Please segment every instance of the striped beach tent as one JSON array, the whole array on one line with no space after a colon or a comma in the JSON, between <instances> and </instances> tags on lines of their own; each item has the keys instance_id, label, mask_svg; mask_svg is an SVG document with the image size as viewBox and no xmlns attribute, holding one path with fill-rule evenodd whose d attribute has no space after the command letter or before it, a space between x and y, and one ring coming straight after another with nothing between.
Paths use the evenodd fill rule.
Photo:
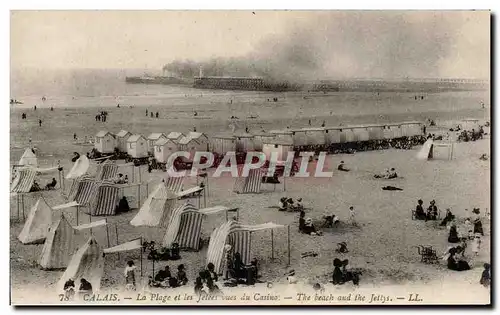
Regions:
<instances>
[{"instance_id":1,"label":"striped beach tent","mask_svg":"<svg viewBox=\"0 0 500 315\"><path fill-rule=\"evenodd\" d=\"M177 208L173 212L165 235L163 241L163 246L169 247L174 243L178 243L180 248L188 248L198 250L203 220L205 215L210 215L222 212L238 210L235 208L230 208L223 206L217 206L198 210L193 206L189 204L185 204Z\"/></svg>"},{"instance_id":2,"label":"striped beach tent","mask_svg":"<svg viewBox=\"0 0 500 315\"><path fill-rule=\"evenodd\" d=\"M263 174L261 169L251 169L247 177L241 177L241 171L239 172L240 176L235 180L233 191L239 194L252 193L260 193L261 186Z\"/></svg>"},{"instance_id":3,"label":"striped beach tent","mask_svg":"<svg viewBox=\"0 0 500 315\"><path fill-rule=\"evenodd\" d=\"M39 198L35 205L32 208L21 232L18 237L19 241L24 244L36 244L43 243L48 232L50 226L52 222L52 210L50 206L46 203L45 199Z\"/></svg>"},{"instance_id":4,"label":"striped beach tent","mask_svg":"<svg viewBox=\"0 0 500 315\"><path fill-rule=\"evenodd\" d=\"M116 215L116 207L118 206L120 199L120 188L111 182L107 181L108 182L103 182L97 183L96 193L87 212L93 216L99 216Z\"/></svg>"},{"instance_id":5,"label":"striped beach tent","mask_svg":"<svg viewBox=\"0 0 500 315\"><path fill-rule=\"evenodd\" d=\"M103 180L112 179L116 177L118 173L118 168L120 167L116 164L108 160L106 160L106 161L102 163L97 165L97 169L95 178L97 179L95 180Z\"/></svg>"},{"instance_id":6,"label":"striped beach tent","mask_svg":"<svg viewBox=\"0 0 500 315\"><path fill-rule=\"evenodd\" d=\"M182 176L173 177L175 176L170 176L169 177L168 172L164 180L165 186L167 188L175 193L182 191L184 180L184 178L186 177Z\"/></svg>"},{"instance_id":7,"label":"striped beach tent","mask_svg":"<svg viewBox=\"0 0 500 315\"><path fill-rule=\"evenodd\" d=\"M11 192L20 193L26 193L30 191L35 181L37 175L37 171L35 169L28 167L25 167L16 169L16 175L11 185Z\"/></svg>"},{"instance_id":8,"label":"striped beach tent","mask_svg":"<svg viewBox=\"0 0 500 315\"><path fill-rule=\"evenodd\" d=\"M46 238L39 261L39 264L42 269L59 269L67 267L71 256L75 248L76 236L76 232L63 215L62 215L60 219L53 223L49 229Z\"/></svg>"},{"instance_id":9,"label":"striped beach tent","mask_svg":"<svg viewBox=\"0 0 500 315\"><path fill-rule=\"evenodd\" d=\"M171 214L174 210L177 202L177 195L173 192L166 188L164 183L160 183L148 197L135 217L131 220L130 224L134 226L167 227Z\"/></svg>"},{"instance_id":10,"label":"striped beach tent","mask_svg":"<svg viewBox=\"0 0 500 315\"><path fill-rule=\"evenodd\" d=\"M99 183L94 180L87 175L86 175L75 181L70 189L70 193L67 200L74 201L81 205L89 205L94 198L97 193L97 188L98 190Z\"/></svg>"},{"instance_id":11,"label":"striped beach tent","mask_svg":"<svg viewBox=\"0 0 500 315\"><path fill-rule=\"evenodd\" d=\"M71 278L77 285L80 281L83 278L90 282L94 292L99 291L104 267L104 263L103 250L93 237L90 237L86 243L78 249L71 259L64 273L58 282L57 289L63 291L65 282Z\"/></svg>"},{"instance_id":12,"label":"striped beach tent","mask_svg":"<svg viewBox=\"0 0 500 315\"><path fill-rule=\"evenodd\" d=\"M198 249L203 214L199 213L194 205L188 203L184 203L173 210L171 214L163 241L163 247L170 247L173 243L177 242L180 248L189 248ZM184 231L183 236L179 236L179 232Z\"/></svg>"},{"instance_id":13,"label":"striped beach tent","mask_svg":"<svg viewBox=\"0 0 500 315\"><path fill-rule=\"evenodd\" d=\"M210 241L207 252L207 263L213 263L215 267L215 271L219 273L223 270L223 258L226 253L224 251L224 246L227 244L231 244L233 253L240 253L244 264L249 264L251 260L251 233L255 231L285 227L285 226L276 224L271 222L257 225L244 225L240 224L235 221L229 221L224 223L213 231L210 238Z\"/></svg>"}]
</instances>

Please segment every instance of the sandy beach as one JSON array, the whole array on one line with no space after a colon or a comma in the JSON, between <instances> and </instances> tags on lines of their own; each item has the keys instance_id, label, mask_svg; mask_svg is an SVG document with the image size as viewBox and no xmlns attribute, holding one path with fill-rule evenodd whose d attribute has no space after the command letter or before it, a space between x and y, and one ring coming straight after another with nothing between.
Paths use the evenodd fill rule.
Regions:
<instances>
[{"instance_id":1,"label":"sandy beach","mask_svg":"<svg viewBox=\"0 0 500 315\"><path fill-rule=\"evenodd\" d=\"M490 161L478 160L483 153L490 155L489 134L484 140L455 144L454 160L421 161L415 158L419 149L361 152L351 155L328 155L326 169L334 172L332 178L286 178L286 193L281 186L264 185L264 192L256 195L238 195L232 192L234 180L228 176L210 179L208 206L225 205L239 207L240 221L249 224L272 222L291 226L291 264L287 267L286 229L274 231L275 260L271 260L270 231L259 232L252 234L252 256L257 257L261 264L262 280L283 283L287 270L294 269L298 278L305 283L319 282L330 286L333 258L349 259L350 266L362 269L361 285L389 285L411 283L425 284L434 281L459 281L471 284L479 282L483 262L490 262L490 220L483 219L485 234L480 254L471 261L472 270L465 272L449 271L443 261L439 266L422 264L415 245L432 245L441 255L448 246L446 229L433 222L413 221L410 214L418 199L423 199L425 207L434 198L442 214L448 208L462 218L476 206L483 211L490 208ZM59 159L67 172L71 169L71 152L85 153L92 148L73 144L73 133L81 137L92 136L100 130L115 132L124 129L147 136L150 132L190 131L193 127L209 136L230 130L230 115L240 117L234 123L238 130L280 129L287 126L306 127L310 118L317 127L323 120L328 125L389 122L434 119L437 124L436 133L469 116L489 121L489 109L481 109L478 103L488 98L486 94L467 92L428 94L423 101L412 101L412 93L332 93L325 96L315 94L305 100L303 93L278 94L279 102L266 101L275 94L253 93L227 93L210 96L208 91L201 91L201 96L187 96L155 102L124 100L117 109L116 103L103 106L96 101L90 106L57 106L51 112L46 104L35 111L28 104L11 110L11 163L18 160L31 139L42 167L56 165ZM42 271L35 264L42 249L42 245L22 245L16 238L24 224L16 222L17 214L15 199L11 198L10 214L11 220L11 281L13 302L24 297L21 288L44 284L49 291L63 273L59 271ZM354 205L359 228L343 225L338 228L324 230L324 235L319 238L298 233L298 213L279 212L272 208L282 196L303 199L307 216L319 222L324 214L337 214L343 222L347 222L349 206ZM134 209L128 213L109 217L111 246L116 244L115 227L119 232L119 243L142 236L146 239L160 241L165 231L161 229L132 227L129 223L139 209ZM123 269L127 260L140 258L136 253L123 253L119 258L113 254L106 257L102 287L109 288L124 286ZM206 263L206 246L198 252L181 252L182 260L174 262L161 262L155 271L169 263L171 270L181 263L186 264L188 276L191 282ZM144 165L141 169L141 200L145 200L154 185L160 182L165 173L156 170L149 174ZM226 219L222 214L204 220L202 235L204 239ZM401 177L394 180L375 180L372 175L393 166ZM65 202L59 191L42 192L49 205L54 206ZM107 241L105 229L94 229L97 242L106 247ZM336 243L346 241L351 252L344 255L335 253ZM25 197L25 216L36 201L38 192ZM96 122L94 118L99 109L110 112L107 123ZM336 166L343 159L352 172L346 173L336 171ZM152 263L143 259L144 278L152 274ZM72 224L77 224L73 208L63 211ZM404 191L385 191L380 188L386 185L401 187ZM145 109L159 113L160 119L145 117ZM313 250L319 256L302 258L300 253ZM187 178L185 186L195 186L195 178ZM89 221L89 217L81 213L80 223ZM28 120L20 120L21 112L27 113ZM202 119L193 119L193 111L197 112ZM60 216L59 211L55 211L54 218ZM44 122L38 127L38 118ZM65 181L66 189L71 182Z\"/></svg>"}]
</instances>

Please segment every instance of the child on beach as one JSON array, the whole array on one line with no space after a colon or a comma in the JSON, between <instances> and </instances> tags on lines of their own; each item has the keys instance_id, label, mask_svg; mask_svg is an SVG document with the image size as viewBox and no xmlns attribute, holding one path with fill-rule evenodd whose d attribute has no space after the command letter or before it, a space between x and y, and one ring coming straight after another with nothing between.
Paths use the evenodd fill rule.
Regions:
<instances>
[{"instance_id":1,"label":"child on beach","mask_svg":"<svg viewBox=\"0 0 500 315\"><path fill-rule=\"evenodd\" d=\"M357 223L355 219L355 211L353 206L352 205L349 209L349 221L351 225L356 226L357 226Z\"/></svg>"},{"instance_id":2,"label":"child on beach","mask_svg":"<svg viewBox=\"0 0 500 315\"><path fill-rule=\"evenodd\" d=\"M471 248L474 255L477 256L479 255L479 253L481 245L481 235L478 233L476 233L473 241L472 242L472 246Z\"/></svg>"}]
</instances>

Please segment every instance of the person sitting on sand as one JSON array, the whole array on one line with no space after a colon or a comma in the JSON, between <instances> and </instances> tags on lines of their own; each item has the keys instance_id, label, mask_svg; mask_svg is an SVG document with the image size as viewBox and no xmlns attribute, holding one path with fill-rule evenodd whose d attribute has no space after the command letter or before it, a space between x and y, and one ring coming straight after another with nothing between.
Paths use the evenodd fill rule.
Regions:
<instances>
[{"instance_id":1,"label":"person sitting on sand","mask_svg":"<svg viewBox=\"0 0 500 315\"><path fill-rule=\"evenodd\" d=\"M244 264L241 258L241 254L238 252L237 251L234 255L233 260L233 277L237 279L243 278L244 276Z\"/></svg>"},{"instance_id":2,"label":"person sitting on sand","mask_svg":"<svg viewBox=\"0 0 500 315\"><path fill-rule=\"evenodd\" d=\"M389 179L393 179L398 177L397 172L396 174L395 168L391 168L386 177L384 178Z\"/></svg>"},{"instance_id":3,"label":"person sitting on sand","mask_svg":"<svg viewBox=\"0 0 500 315\"><path fill-rule=\"evenodd\" d=\"M287 209L287 201L286 197L282 197L281 199L280 197L280 200L278 204L279 210L280 211L286 211Z\"/></svg>"},{"instance_id":4,"label":"person sitting on sand","mask_svg":"<svg viewBox=\"0 0 500 315\"><path fill-rule=\"evenodd\" d=\"M447 260L447 265L448 269L456 271L464 271L469 270L471 269L469 265L466 261L461 259L456 255L457 251L456 248L451 248L449 251L449 256Z\"/></svg>"},{"instance_id":5,"label":"person sitting on sand","mask_svg":"<svg viewBox=\"0 0 500 315\"><path fill-rule=\"evenodd\" d=\"M185 268L184 264L180 264L178 267L177 280L179 285L183 285L187 284L188 280L187 275L185 271Z\"/></svg>"},{"instance_id":6,"label":"person sitting on sand","mask_svg":"<svg viewBox=\"0 0 500 315\"><path fill-rule=\"evenodd\" d=\"M305 225L303 231L306 234L314 236L320 236L322 235L321 231L317 230L315 227L311 218L307 218L305 221Z\"/></svg>"},{"instance_id":7,"label":"person sitting on sand","mask_svg":"<svg viewBox=\"0 0 500 315\"><path fill-rule=\"evenodd\" d=\"M298 198L297 201L295 208L295 210L299 210L299 211L303 209L304 208L302 202L302 198Z\"/></svg>"},{"instance_id":8,"label":"person sitting on sand","mask_svg":"<svg viewBox=\"0 0 500 315\"><path fill-rule=\"evenodd\" d=\"M128 175L125 175L124 182L124 184L128 184L129 182L129 180Z\"/></svg>"},{"instance_id":9,"label":"person sitting on sand","mask_svg":"<svg viewBox=\"0 0 500 315\"><path fill-rule=\"evenodd\" d=\"M455 217L452 213L450 209L446 209L446 215L444 219L442 221L440 225L441 226L447 226L448 222L451 222Z\"/></svg>"},{"instance_id":10,"label":"person sitting on sand","mask_svg":"<svg viewBox=\"0 0 500 315\"><path fill-rule=\"evenodd\" d=\"M80 157L80 154L77 152L73 152L73 158L71 160L72 162L76 162Z\"/></svg>"},{"instance_id":11,"label":"person sitting on sand","mask_svg":"<svg viewBox=\"0 0 500 315\"><path fill-rule=\"evenodd\" d=\"M114 182L117 184L124 184L124 180L122 172L121 174L120 172Z\"/></svg>"},{"instance_id":12,"label":"person sitting on sand","mask_svg":"<svg viewBox=\"0 0 500 315\"><path fill-rule=\"evenodd\" d=\"M75 293L75 284L73 279L71 278L67 280L64 285L64 295L66 300L72 300Z\"/></svg>"},{"instance_id":13,"label":"person sitting on sand","mask_svg":"<svg viewBox=\"0 0 500 315\"><path fill-rule=\"evenodd\" d=\"M207 274L209 278L216 282L218 281L218 276L216 272L215 271L215 267L213 263L209 263L207 266Z\"/></svg>"},{"instance_id":14,"label":"person sitting on sand","mask_svg":"<svg viewBox=\"0 0 500 315\"><path fill-rule=\"evenodd\" d=\"M295 270L290 270L287 276L287 278L286 278L289 284L297 284L298 280L295 276Z\"/></svg>"},{"instance_id":15,"label":"person sitting on sand","mask_svg":"<svg viewBox=\"0 0 500 315\"><path fill-rule=\"evenodd\" d=\"M427 220L435 220L437 219L437 215L438 211L437 207L435 204L435 200L432 200L427 210L427 215L426 213Z\"/></svg>"},{"instance_id":16,"label":"person sitting on sand","mask_svg":"<svg viewBox=\"0 0 500 315\"><path fill-rule=\"evenodd\" d=\"M57 182L55 178L52 178L52 181L47 184L46 185L45 189L47 190L51 190L55 189L55 188L57 184Z\"/></svg>"},{"instance_id":17,"label":"person sitting on sand","mask_svg":"<svg viewBox=\"0 0 500 315\"><path fill-rule=\"evenodd\" d=\"M92 287L91 283L86 280L87 279L82 278L80 281L80 285L79 290L80 293L88 294L92 294Z\"/></svg>"},{"instance_id":18,"label":"person sitting on sand","mask_svg":"<svg viewBox=\"0 0 500 315\"><path fill-rule=\"evenodd\" d=\"M491 280L490 265L489 263L484 263L483 267L484 267L479 283L485 287L489 287L490 285Z\"/></svg>"},{"instance_id":19,"label":"person sitting on sand","mask_svg":"<svg viewBox=\"0 0 500 315\"><path fill-rule=\"evenodd\" d=\"M454 223L453 223L450 228L448 239L448 242L451 243L456 243L460 242L460 238L458 237L458 233L456 224Z\"/></svg>"},{"instance_id":20,"label":"person sitting on sand","mask_svg":"<svg viewBox=\"0 0 500 315\"><path fill-rule=\"evenodd\" d=\"M347 172L350 170L346 168L344 162L345 161L341 161L339 165L338 166L338 170L341 171Z\"/></svg>"},{"instance_id":21,"label":"person sitting on sand","mask_svg":"<svg viewBox=\"0 0 500 315\"><path fill-rule=\"evenodd\" d=\"M338 253L348 253L349 251L347 247L347 246L346 242L339 242L341 243L337 243L337 249L335 251Z\"/></svg>"},{"instance_id":22,"label":"person sitting on sand","mask_svg":"<svg viewBox=\"0 0 500 315\"><path fill-rule=\"evenodd\" d=\"M426 215L423 208L423 202L420 198L416 207L415 214L415 219L420 220L426 220Z\"/></svg>"},{"instance_id":23,"label":"person sitting on sand","mask_svg":"<svg viewBox=\"0 0 500 315\"><path fill-rule=\"evenodd\" d=\"M41 189L37 181L35 180L33 183L32 188L31 186L30 192L34 192L42 190Z\"/></svg>"},{"instance_id":24,"label":"person sitting on sand","mask_svg":"<svg viewBox=\"0 0 500 315\"><path fill-rule=\"evenodd\" d=\"M479 159L484 161L488 160L488 158L487 154L482 154L480 158Z\"/></svg>"},{"instance_id":25,"label":"person sitting on sand","mask_svg":"<svg viewBox=\"0 0 500 315\"><path fill-rule=\"evenodd\" d=\"M171 279L171 274L168 264L164 269L159 271L156 275L152 284L153 287L167 287L169 282L170 277Z\"/></svg>"}]
</instances>

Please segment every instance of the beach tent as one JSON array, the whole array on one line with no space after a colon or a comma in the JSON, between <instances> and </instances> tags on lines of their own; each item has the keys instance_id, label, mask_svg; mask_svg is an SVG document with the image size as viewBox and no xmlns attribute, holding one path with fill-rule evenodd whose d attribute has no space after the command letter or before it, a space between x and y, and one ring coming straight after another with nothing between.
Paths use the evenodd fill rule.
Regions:
<instances>
[{"instance_id":1,"label":"beach tent","mask_svg":"<svg viewBox=\"0 0 500 315\"><path fill-rule=\"evenodd\" d=\"M99 184L91 177L87 175L81 177L74 180L69 192L68 197L68 201L76 201L79 205L88 206L95 196Z\"/></svg>"},{"instance_id":2,"label":"beach tent","mask_svg":"<svg viewBox=\"0 0 500 315\"><path fill-rule=\"evenodd\" d=\"M97 165L97 168L95 178L97 180L101 180L114 179L117 175L119 166L115 163L108 160L107 160L102 163Z\"/></svg>"},{"instance_id":3,"label":"beach tent","mask_svg":"<svg viewBox=\"0 0 500 315\"><path fill-rule=\"evenodd\" d=\"M30 166L37 167L38 165L37 158L35 154L31 148L26 148L18 163L18 165L26 166Z\"/></svg>"},{"instance_id":4,"label":"beach tent","mask_svg":"<svg viewBox=\"0 0 500 315\"><path fill-rule=\"evenodd\" d=\"M167 174L164 179L164 185L170 190L175 193L180 193L183 189L183 185L185 177L183 176L175 176L177 177L169 176L167 172Z\"/></svg>"},{"instance_id":5,"label":"beach tent","mask_svg":"<svg viewBox=\"0 0 500 315\"><path fill-rule=\"evenodd\" d=\"M86 243L78 249L72 257L64 273L60 279L57 286L58 290L63 290L65 282L70 279L74 281L76 286L79 286L80 280L83 278L91 283L94 292L99 291L102 276L104 268L103 250L93 237L90 237Z\"/></svg>"},{"instance_id":6,"label":"beach tent","mask_svg":"<svg viewBox=\"0 0 500 315\"><path fill-rule=\"evenodd\" d=\"M161 182L150 195L137 214L130 223L134 226L167 227L171 213L174 209L178 199L176 194L169 189Z\"/></svg>"},{"instance_id":7,"label":"beach tent","mask_svg":"<svg viewBox=\"0 0 500 315\"><path fill-rule=\"evenodd\" d=\"M170 218L167 230L164 237L163 242L163 247L171 247L172 243L177 243L180 248L188 248L198 250L200 241L201 230L204 216L216 214L222 212L237 211L237 208L230 208L223 206L217 206L198 210L187 202L174 210Z\"/></svg>"},{"instance_id":8,"label":"beach tent","mask_svg":"<svg viewBox=\"0 0 500 315\"><path fill-rule=\"evenodd\" d=\"M124 130L122 130L116 135L117 139L117 147L120 152L127 152L127 142L128 138L133 134L131 132Z\"/></svg>"},{"instance_id":9,"label":"beach tent","mask_svg":"<svg viewBox=\"0 0 500 315\"><path fill-rule=\"evenodd\" d=\"M418 159L423 160L435 159L436 157L436 148L445 148L447 152L447 159L451 160L453 157L454 146L453 143L437 143L432 140L433 139L428 139L423 145L417 156Z\"/></svg>"},{"instance_id":10,"label":"beach tent","mask_svg":"<svg viewBox=\"0 0 500 315\"><path fill-rule=\"evenodd\" d=\"M46 238L39 261L39 265L44 269L58 269L66 267L73 252L75 247L76 237L76 231L70 224L62 214L59 220L53 223L49 229Z\"/></svg>"},{"instance_id":11,"label":"beach tent","mask_svg":"<svg viewBox=\"0 0 500 315\"><path fill-rule=\"evenodd\" d=\"M91 207L87 208L87 213L93 216L99 216L116 215L116 209L119 203L120 199L120 187L111 182L99 182L95 190L95 194L91 201L90 206Z\"/></svg>"},{"instance_id":12,"label":"beach tent","mask_svg":"<svg viewBox=\"0 0 500 315\"><path fill-rule=\"evenodd\" d=\"M219 227L214 230L211 234L207 252L207 263L213 263L215 267L215 272L220 273L223 268L222 263L224 254L224 246L227 244L231 244L233 253L240 253L243 264L249 264L251 260L251 233L257 231L269 229L281 228L286 226L276 224L271 222L257 225L242 225L235 221L231 220L224 223Z\"/></svg>"},{"instance_id":13,"label":"beach tent","mask_svg":"<svg viewBox=\"0 0 500 315\"><path fill-rule=\"evenodd\" d=\"M74 179L84 175L88 171L90 166L90 162L86 155L81 155L77 160L69 172L66 176L66 179Z\"/></svg>"},{"instance_id":14,"label":"beach tent","mask_svg":"<svg viewBox=\"0 0 500 315\"><path fill-rule=\"evenodd\" d=\"M251 169L247 177L240 176L236 178L234 186L233 191L239 194L252 193L260 193L260 190L262 181L263 173L261 169Z\"/></svg>"},{"instance_id":15,"label":"beach tent","mask_svg":"<svg viewBox=\"0 0 500 315\"><path fill-rule=\"evenodd\" d=\"M11 185L11 192L18 193L29 193L35 181L38 172L34 169L29 167L24 167L16 169L16 174L14 179Z\"/></svg>"},{"instance_id":16,"label":"beach tent","mask_svg":"<svg viewBox=\"0 0 500 315\"><path fill-rule=\"evenodd\" d=\"M19 241L24 244L35 244L42 243L45 239L47 233L52 222L52 210L50 206L46 203L45 199L39 198L35 205L32 208L21 232L18 237Z\"/></svg>"}]
</instances>

